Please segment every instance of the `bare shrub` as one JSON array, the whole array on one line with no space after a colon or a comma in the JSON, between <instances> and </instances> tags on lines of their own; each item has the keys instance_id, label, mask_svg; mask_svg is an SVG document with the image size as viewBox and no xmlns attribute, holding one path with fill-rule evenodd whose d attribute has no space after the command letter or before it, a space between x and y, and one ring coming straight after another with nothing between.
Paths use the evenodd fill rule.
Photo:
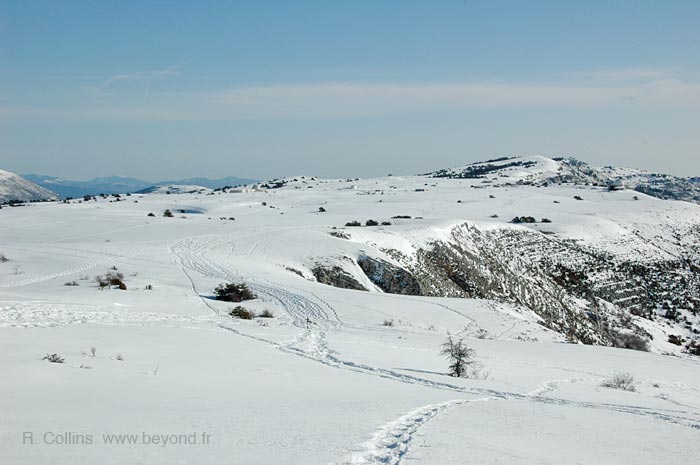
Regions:
<instances>
[{"instance_id":1,"label":"bare shrub","mask_svg":"<svg viewBox=\"0 0 700 465\"><path fill-rule=\"evenodd\" d=\"M462 338L456 339L449 333L447 338L443 344L440 353L448 359L449 363L449 375L455 377L462 377L469 378L478 377L481 370L481 367L475 359L476 353L474 349L468 347Z\"/></svg>"},{"instance_id":2,"label":"bare shrub","mask_svg":"<svg viewBox=\"0 0 700 465\"><path fill-rule=\"evenodd\" d=\"M0 263L5 263L5 262L9 261L3 253L0 253Z\"/></svg>"},{"instance_id":3,"label":"bare shrub","mask_svg":"<svg viewBox=\"0 0 700 465\"><path fill-rule=\"evenodd\" d=\"M631 373L625 372L613 372L609 377L605 379L601 382L601 386L615 389L619 389L627 391L635 391L636 389L635 381L634 377Z\"/></svg>"},{"instance_id":4,"label":"bare shrub","mask_svg":"<svg viewBox=\"0 0 700 465\"><path fill-rule=\"evenodd\" d=\"M274 318L274 313L268 309L264 309L258 316L260 318Z\"/></svg>"},{"instance_id":5,"label":"bare shrub","mask_svg":"<svg viewBox=\"0 0 700 465\"><path fill-rule=\"evenodd\" d=\"M394 320L392 319L385 319L382 324L387 327L393 327L394 325Z\"/></svg>"}]
</instances>

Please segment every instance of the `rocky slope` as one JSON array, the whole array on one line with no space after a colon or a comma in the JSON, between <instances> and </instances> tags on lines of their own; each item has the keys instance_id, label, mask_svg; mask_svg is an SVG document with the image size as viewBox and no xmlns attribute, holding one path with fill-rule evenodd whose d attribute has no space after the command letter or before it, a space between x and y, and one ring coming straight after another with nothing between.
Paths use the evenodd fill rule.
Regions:
<instances>
[{"instance_id":1,"label":"rocky slope","mask_svg":"<svg viewBox=\"0 0 700 465\"><path fill-rule=\"evenodd\" d=\"M505 157L455 168L438 170L427 174L427 176L437 178L468 179L482 179L484 183L499 185L514 183L544 186L551 184L568 183L578 185L588 185L608 187L612 189L632 189L658 198L689 201L700 203L700 185L695 178L685 178L635 169L611 167L595 167L573 158L549 158L538 156L530 157Z\"/></svg>"}]
</instances>

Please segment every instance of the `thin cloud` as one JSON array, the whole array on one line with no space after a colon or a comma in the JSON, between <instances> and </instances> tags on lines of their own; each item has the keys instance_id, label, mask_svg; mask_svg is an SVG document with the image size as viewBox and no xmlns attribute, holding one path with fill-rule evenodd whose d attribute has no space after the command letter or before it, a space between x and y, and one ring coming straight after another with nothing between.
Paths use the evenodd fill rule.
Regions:
<instances>
[{"instance_id":1,"label":"thin cloud","mask_svg":"<svg viewBox=\"0 0 700 465\"><path fill-rule=\"evenodd\" d=\"M668 79L676 77L681 70L680 68L648 67L631 67L627 68L622 68L602 69L581 71L572 74L572 77L595 81L618 82L641 81L646 81Z\"/></svg>"},{"instance_id":2,"label":"thin cloud","mask_svg":"<svg viewBox=\"0 0 700 465\"><path fill-rule=\"evenodd\" d=\"M210 92L153 94L150 99L126 98L110 101L109 105L84 102L59 107L39 108L12 108L0 109L0 116L10 117L31 113L38 115L72 118L192 120L225 120L279 118L337 118L448 112L489 109L584 108L600 108L623 107L639 109L653 109L667 107L700 109L700 83L675 79L662 79L639 83L618 84L556 85L480 82L450 84L436 83L374 83L334 82L307 84L288 84L231 88ZM170 68L156 73L150 72L116 76L104 82L114 82L153 79L176 72Z\"/></svg>"},{"instance_id":3,"label":"thin cloud","mask_svg":"<svg viewBox=\"0 0 700 465\"><path fill-rule=\"evenodd\" d=\"M145 95L149 95L151 82L166 77L180 74L179 69L183 64L179 64L158 70L143 71L114 75L106 79L100 84L96 86L91 86L83 88L84 91L95 96L105 96L109 94L110 87L120 83L145 82Z\"/></svg>"}]
</instances>

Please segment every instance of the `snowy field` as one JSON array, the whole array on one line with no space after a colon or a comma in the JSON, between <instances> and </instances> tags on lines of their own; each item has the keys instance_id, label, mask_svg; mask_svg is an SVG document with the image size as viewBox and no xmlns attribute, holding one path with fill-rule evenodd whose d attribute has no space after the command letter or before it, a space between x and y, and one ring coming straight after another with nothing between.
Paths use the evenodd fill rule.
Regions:
<instances>
[{"instance_id":1,"label":"snowy field","mask_svg":"<svg viewBox=\"0 0 700 465\"><path fill-rule=\"evenodd\" d=\"M539 316L527 309L491 301L394 295L381 292L363 276L357 276L372 292L334 288L316 282L308 269L316 262L391 247L401 251L448 234L451 227L469 220L485 228L515 228L507 220L524 212L554 221L531 226L624 254L665 253L656 245L638 237L669 218L689 226L700 223L700 208L695 204L657 200L632 191L613 192L583 186L481 188L475 180L386 177L366 181L291 179L285 187L261 192L132 195L71 204L49 203L0 210L0 251L10 260L0 264L0 464L401 464L700 464L700 358L573 344L539 324ZM438 354L447 332L464 337L484 369L480 380L448 377L446 360ZM270 309L275 318L242 320L227 316L234 304L212 300L214 287L227 281L246 282L259 298L244 305L257 312ZM352 229L350 241L328 234L350 220L391 220L391 226ZM93 277L116 266L128 288L100 291ZM618 370L635 375L634 392L603 387L600 383ZM41 358L56 352L66 363L49 363ZM162 217L167 208L175 217Z\"/></svg>"}]
</instances>

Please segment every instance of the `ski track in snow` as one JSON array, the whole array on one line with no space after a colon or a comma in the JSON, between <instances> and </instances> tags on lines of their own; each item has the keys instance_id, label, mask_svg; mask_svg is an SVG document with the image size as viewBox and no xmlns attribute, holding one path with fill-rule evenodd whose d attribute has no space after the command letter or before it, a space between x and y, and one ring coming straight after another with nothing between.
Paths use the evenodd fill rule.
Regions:
<instances>
[{"instance_id":1,"label":"ski track in snow","mask_svg":"<svg viewBox=\"0 0 700 465\"><path fill-rule=\"evenodd\" d=\"M309 291L289 287L283 289L266 280L262 281L242 272L229 270L205 257L205 253L224 245L230 246L231 239L223 236L207 235L187 238L170 245L170 249L182 267L191 269L203 275L224 280L242 280L247 282L252 290L277 302L289 314L295 326L305 329L293 342L282 344L245 333L226 324L217 324L220 328L269 344L285 352L303 357L336 368L343 369L404 383L468 394L487 395L489 399L519 399L561 405L598 409L643 416L700 430L700 416L683 416L685 412L672 410L664 411L634 406L575 401L545 397L544 394L553 392L562 382L575 382L581 379L553 380L526 394L460 386L455 384L423 378L388 369L341 359L328 346L324 330L337 330L346 325L340 320L332 306ZM426 407L430 413L426 419L431 418L452 404L434 410ZM444 304L438 304L447 310L465 316ZM313 301L301 293L311 296L323 305ZM394 462L373 462L378 463L398 463L403 454ZM297 294L286 289L296 289ZM407 447L408 441L403 444Z\"/></svg>"},{"instance_id":2,"label":"ski track in snow","mask_svg":"<svg viewBox=\"0 0 700 465\"><path fill-rule=\"evenodd\" d=\"M208 320L211 317L195 317L167 313L139 312L129 311L119 307L103 306L95 306L46 302L0 302L0 327L39 328L91 323L95 324L116 325L146 325L162 323L194 323Z\"/></svg>"},{"instance_id":3,"label":"ski track in snow","mask_svg":"<svg viewBox=\"0 0 700 465\"><path fill-rule=\"evenodd\" d=\"M79 274L95 268L104 264L136 258L145 253L147 249L140 249L128 253L120 254L100 253L101 257L98 258L73 268L49 274L30 276L18 280L5 283L0 283L0 288L6 288L26 286L54 279L61 277ZM92 253L90 251L86 251L75 249L82 252Z\"/></svg>"},{"instance_id":4,"label":"ski track in snow","mask_svg":"<svg viewBox=\"0 0 700 465\"><path fill-rule=\"evenodd\" d=\"M460 399L424 406L403 415L381 426L362 447L360 452L353 453L343 464L399 464L408 451L412 439L421 426L448 409L473 402L515 399L558 405L597 409L642 416L700 430L700 417L683 411L655 409L637 406L577 401L547 397L563 383L586 381L598 381L602 378L572 378L548 381L530 392L520 393L462 386L452 383L427 379L393 370L342 359L328 347L325 331L339 330L344 325L331 305L310 291L288 287L283 289L266 280L255 278L239 271L230 270L208 259L206 253L223 245L231 247L229 238L211 235L184 239L171 245L170 249L196 294L196 285L187 270L193 270L205 276L228 280L245 280L253 291L276 302L288 313L295 325L304 329L292 342L279 343L245 333L225 323L215 322L217 327L273 346L281 350L328 366L413 385L465 394L487 396L474 399ZM47 327L63 325L93 323L102 324L139 325L213 322L212 317L193 317L171 314L143 312L130 312L120 308L62 304L47 302L0 302L0 327ZM3 287L27 285L93 268L105 262L130 257L107 254L103 258L71 270L2 285ZM470 318L442 304L437 304L470 320ZM217 310L202 297L203 301L218 315Z\"/></svg>"}]
</instances>

